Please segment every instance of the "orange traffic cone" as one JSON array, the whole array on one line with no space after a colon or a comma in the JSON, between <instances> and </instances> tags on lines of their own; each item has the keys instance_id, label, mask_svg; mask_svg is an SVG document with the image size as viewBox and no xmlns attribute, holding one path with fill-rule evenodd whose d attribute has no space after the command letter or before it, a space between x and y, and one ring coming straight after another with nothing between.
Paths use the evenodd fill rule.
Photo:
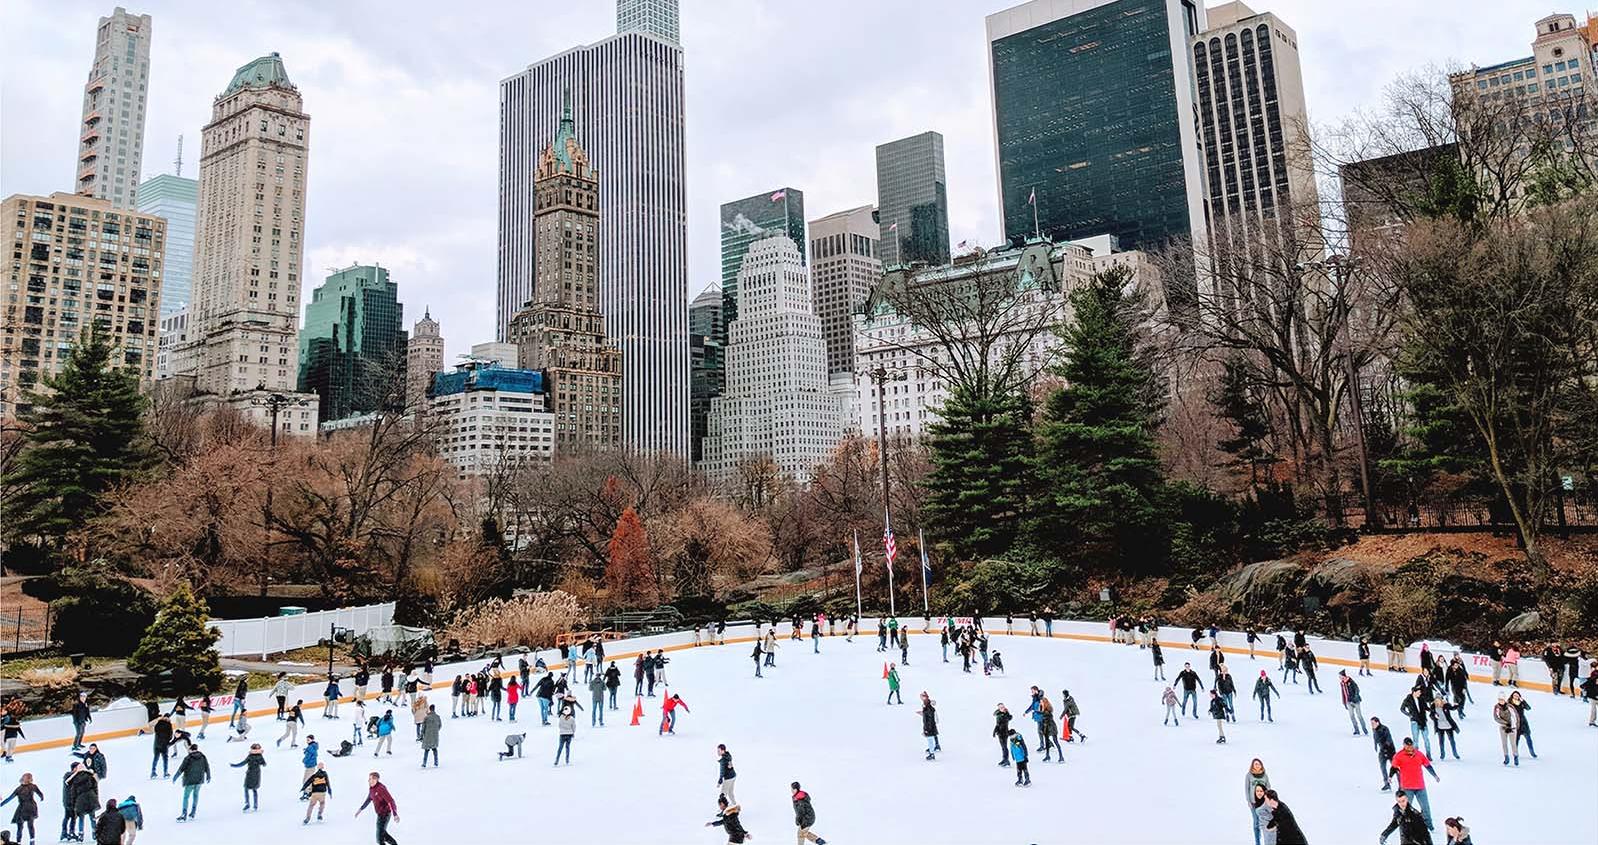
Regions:
<instances>
[{"instance_id":1,"label":"orange traffic cone","mask_svg":"<svg viewBox=\"0 0 1598 845\"><path fill-rule=\"evenodd\" d=\"M636 699L633 710L630 724L633 726L639 726L643 711L641 699Z\"/></svg>"},{"instance_id":2,"label":"orange traffic cone","mask_svg":"<svg viewBox=\"0 0 1598 845\"><path fill-rule=\"evenodd\" d=\"M886 661L884 664L882 678L886 680L889 676L889 666Z\"/></svg>"}]
</instances>

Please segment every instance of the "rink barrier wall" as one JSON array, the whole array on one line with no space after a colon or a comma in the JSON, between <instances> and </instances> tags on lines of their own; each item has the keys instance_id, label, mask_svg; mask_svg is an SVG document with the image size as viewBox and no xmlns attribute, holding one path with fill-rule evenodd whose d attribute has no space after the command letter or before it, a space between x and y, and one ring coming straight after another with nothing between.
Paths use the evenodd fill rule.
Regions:
<instances>
[{"instance_id":1,"label":"rink barrier wall","mask_svg":"<svg viewBox=\"0 0 1598 845\"><path fill-rule=\"evenodd\" d=\"M138 703L94 712L84 743L105 741L141 734L148 724L144 704ZM606 661L632 660L645 651L676 652L696 648L693 630L607 641ZM54 716L24 721L25 740L15 750L20 753L70 747L75 731L70 716ZM1466 651L1446 642L1434 640L1415 642L1406 649L1404 671L1417 674L1422 643L1445 659L1458 651L1470 669L1472 682L1491 683L1491 661L1484 655ZM1200 640L1200 649L1192 649L1189 628L1162 627L1160 641L1168 668L1190 662L1203 671L1208 669L1208 639ZM1358 667L1357 643L1309 636L1306 641L1322 665ZM1133 647L1112 641L1107 623L1055 620L1052 638ZM301 700L304 714L325 707L326 680L297 685L287 698L291 702ZM450 689L454 675L472 673L483 667L483 659L436 665L431 690ZM1522 655L1520 691L1552 692L1551 682L1524 679L1526 669L1546 678L1548 670L1539 657ZM501 676L515 675L515 660L525 653L530 664L543 655L551 672L568 668L555 649L530 650L505 656L512 667ZM1216 638L1224 654L1248 656L1246 633L1221 631ZM213 696L213 714L208 727L229 731L223 714L232 713L233 695ZM269 689L255 689L250 698L266 701L270 706L246 709L251 720L276 717L276 702ZM724 645L750 644L756 639L751 622L729 625ZM1281 632L1291 643L1292 631L1261 632L1256 654L1265 659L1276 657L1275 638ZM1371 669L1387 670L1385 644L1372 643ZM870 641L876 639L876 617L861 620L858 637ZM915 636L937 636L939 628L924 633L921 618L911 618L910 631ZM1029 638L1030 619L1015 619L1014 637ZM341 704L353 701L351 677L340 678L341 690L352 690L339 699ZM984 630L991 636L1006 636L1005 629L984 618ZM375 700L380 673L374 673L367 691L367 702ZM197 698L187 698L191 711L188 721L191 728L198 720ZM1171 631L1181 631L1184 640L1169 640ZM163 712L171 710L172 700L162 702ZM307 722L305 732L315 734L314 723ZM1142 660L1152 661L1145 651L1137 649ZM1004 651L1000 640L990 650ZM791 641L779 633L779 644ZM624 679L630 675L630 666L624 670ZM1039 620L1040 638L1045 625ZM831 638L844 637L841 631Z\"/></svg>"}]
</instances>

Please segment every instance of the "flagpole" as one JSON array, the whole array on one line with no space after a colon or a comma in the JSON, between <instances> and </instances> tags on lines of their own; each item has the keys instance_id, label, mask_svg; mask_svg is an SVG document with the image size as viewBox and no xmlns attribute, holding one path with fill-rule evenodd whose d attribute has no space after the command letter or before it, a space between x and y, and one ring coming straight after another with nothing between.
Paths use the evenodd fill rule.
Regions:
<instances>
[{"instance_id":1,"label":"flagpole","mask_svg":"<svg viewBox=\"0 0 1598 845\"><path fill-rule=\"evenodd\" d=\"M887 558L885 548L885 561L887 565L888 591L888 596L890 600L890 617L896 616L892 563L891 559ZM889 513L885 508L885 537L891 535L891 521Z\"/></svg>"},{"instance_id":2,"label":"flagpole","mask_svg":"<svg viewBox=\"0 0 1598 845\"><path fill-rule=\"evenodd\" d=\"M929 613L928 586L930 565L924 539L924 531L918 528L918 547L920 551L922 564L923 602L924 614Z\"/></svg>"},{"instance_id":3,"label":"flagpole","mask_svg":"<svg viewBox=\"0 0 1598 845\"><path fill-rule=\"evenodd\" d=\"M862 568L861 555L858 538L858 529L854 529L854 564L856 585L857 603L857 608L856 619L858 620L862 614L861 581L861 574Z\"/></svg>"},{"instance_id":4,"label":"flagpole","mask_svg":"<svg viewBox=\"0 0 1598 845\"><path fill-rule=\"evenodd\" d=\"M1035 188L1032 195L1032 202L1034 217L1034 222L1035 238L1041 239L1038 218L1038 204L1035 195Z\"/></svg>"}]
</instances>

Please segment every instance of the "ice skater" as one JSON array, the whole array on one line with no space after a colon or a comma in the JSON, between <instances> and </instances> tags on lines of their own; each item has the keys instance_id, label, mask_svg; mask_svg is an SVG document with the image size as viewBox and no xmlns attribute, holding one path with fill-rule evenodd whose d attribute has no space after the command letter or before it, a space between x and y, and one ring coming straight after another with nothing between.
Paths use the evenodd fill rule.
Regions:
<instances>
[{"instance_id":1,"label":"ice skater","mask_svg":"<svg viewBox=\"0 0 1598 845\"><path fill-rule=\"evenodd\" d=\"M434 768L439 766L438 752L442 721L434 705L427 705L427 714L422 721L420 742L423 750L421 767L426 769L429 754L431 754Z\"/></svg>"},{"instance_id":2,"label":"ice skater","mask_svg":"<svg viewBox=\"0 0 1598 845\"><path fill-rule=\"evenodd\" d=\"M1428 829L1433 829L1424 774L1429 772L1434 780L1440 780L1427 755L1421 753L1416 747L1413 739L1404 738L1403 746L1393 758L1390 764L1390 773L1397 776L1400 791L1408 794L1411 799L1419 802Z\"/></svg>"},{"instance_id":3,"label":"ice skater","mask_svg":"<svg viewBox=\"0 0 1598 845\"><path fill-rule=\"evenodd\" d=\"M375 758L385 751L392 756L393 735L395 728L392 710L388 709L378 720L376 735L377 739L372 756Z\"/></svg>"},{"instance_id":4,"label":"ice skater","mask_svg":"<svg viewBox=\"0 0 1598 845\"><path fill-rule=\"evenodd\" d=\"M278 719L285 722L285 731L276 741L276 746L281 747L282 742L285 738L290 739L290 748L298 747L298 729L304 725L303 710L303 700L297 700L295 704L285 712L280 710Z\"/></svg>"},{"instance_id":5,"label":"ice skater","mask_svg":"<svg viewBox=\"0 0 1598 845\"><path fill-rule=\"evenodd\" d=\"M1199 718L1199 710L1196 690L1204 688L1201 678L1192 668L1190 663L1184 663L1184 668L1176 677L1176 682L1182 687L1181 700L1181 710L1184 715L1187 710L1187 705L1191 701L1193 705L1193 718Z\"/></svg>"},{"instance_id":6,"label":"ice skater","mask_svg":"<svg viewBox=\"0 0 1598 845\"><path fill-rule=\"evenodd\" d=\"M732 762L732 756L724 744L717 744L718 779L717 783L720 794L724 796L731 802L736 803L734 791L737 774Z\"/></svg>"},{"instance_id":7,"label":"ice skater","mask_svg":"<svg viewBox=\"0 0 1598 845\"><path fill-rule=\"evenodd\" d=\"M1086 734L1079 731L1077 727L1077 719L1081 713L1076 700L1068 690L1062 690L1062 702L1061 707L1065 724L1066 742L1075 742L1078 735L1084 742L1089 738ZM1063 750L1060 757L1063 763Z\"/></svg>"},{"instance_id":8,"label":"ice skater","mask_svg":"<svg viewBox=\"0 0 1598 845\"><path fill-rule=\"evenodd\" d=\"M1306 681L1310 694L1317 694L1322 692L1317 676L1318 662L1316 655L1305 645L1299 649L1299 663L1306 677Z\"/></svg>"},{"instance_id":9,"label":"ice skater","mask_svg":"<svg viewBox=\"0 0 1598 845\"><path fill-rule=\"evenodd\" d=\"M525 740L526 732L505 735L504 741L506 750L498 752L497 759L501 761L511 757L522 758L523 747Z\"/></svg>"},{"instance_id":10,"label":"ice skater","mask_svg":"<svg viewBox=\"0 0 1598 845\"><path fill-rule=\"evenodd\" d=\"M1215 690L1210 690L1209 714L1216 724L1218 735L1216 744L1225 744L1227 740L1224 731L1224 725L1227 720L1227 711L1224 702Z\"/></svg>"},{"instance_id":11,"label":"ice skater","mask_svg":"<svg viewBox=\"0 0 1598 845\"><path fill-rule=\"evenodd\" d=\"M201 786L212 779L208 760L197 746L192 746L173 776L174 783L181 780L183 785L181 814L177 821L183 822L196 817Z\"/></svg>"},{"instance_id":12,"label":"ice skater","mask_svg":"<svg viewBox=\"0 0 1598 845\"><path fill-rule=\"evenodd\" d=\"M1254 758L1245 774L1245 794L1246 804L1253 819L1253 831L1256 845L1261 842L1261 822L1257 810L1266 793L1271 787L1270 780L1261 759Z\"/></svg>"},{"instance_id":13,"label":"ice skater","mask_svg":"<svg viewBox=\"0 0 1598 845\"><path fill-rule=\"evenodd\" d=\"M1378 756L1379 768L1383 776L1384 784L1381 791L1387 791L1391 790L1390 763L1396 752L1392 735L1390 729L1380 721L1379 717L1371 717L1370 721L1373 746Z\"/></svg>"},{"instance_id":14,"label":"ice skater","mask_svg":"<svg viewBox=\"0 0 1598 845\"><path fill-rule=\"evenodd\" d=\"M1167 684L1161 699L1165 707L1165 718L1163 724L1170 725L1174 722L1176 726L1179 726L1180 720L1180 715L1177 710L1178 700L1173 687Z\"/></svg>"},{"instance_id":15,"label":"ice skater","mask_svg":"<svg viewBox=\"0 0 1598 845\"><path fill-rule=\"evenodd\" d=\"M276 681L271 691L277 702L277 707L275 719L279 721L284 721L286 716L286 704L288 695L292 693L295 685L287 679L286 672L279 672L276 677Z\"/></svg>"},{"instance_id":16,"label":"ice skater","mask_svg":"<svg viewBox=\"0 0 1598 845\"><path fill-rule=\"evenodd\" d=\"M243 784L244 794L244 801L243 812L249 812L253 809L258 811L259 799L259 789L261 781L261 770L267 765L260 744L252 744L247 755L240 761L231 765L232 768L245 768L245 772Z\"/></svg>"},{"instance_id":17,"label":"ice skater","mask_svg":"<svg viewBox=\"0 0 1598 845\"><path fill-rule=\"evenodd\" d=\"M991 735L996 737L1000 746L1001 756L998 765L1002 767L1007 767L1011 765L1011 758L1008 748L1009 738L1012 733L1010 726L1013 716L1006 706L1002 702L997 704L994 713L995 725Z\"/></svg>"},{"instance_id":18,"label":"ice skater","mask_svg":"<svg viewBox=\"0 0 1598 845\"><path fill-rule=\"evenodd\" d=\"M376 845L398 845L397 841L386 832L390 821L399 821L398 806L388 789L381 782L379 773L374 771L368 775L369 790L367 798L357 810L354 816L358 817L370 805L376 814Z\"/></svg>"},{"instance_id":19,"label":"ice skater","mask_svg":"<svg viewBox=\"0 0 1598 845\"><path fill-rule=\"evenodd\" d=\"M742 826L740 818L741 808L735 804L731 804L724 795L719 795L717 801L719 810L715 819L706 823L706 827L718 826L723 828L728 837L728 843L735 845L742 843L753 836Z\"/></svg>"},{"instance_id":20,"label":"ice skater","mask_svg":"<svg viewBox=\"0 0 1598 845\"><path fill-rule=\"evenodd\" d=\"M1269 677L1267 670L1261 670L1259 677L1256 681L1251 695L1259 701L1260 720L1274 722L1271 702L1271 697L1274 693L1279 699L1281 695Z\"/></svg>"},{"instance_id":21,"label":"ice skater","mask_svg":"<svg viewBox=\"0 0 1598 845\"><path fill-rule=\"evenodd\" d=\"M935 753L939 749L938 728L935 702L931 700L927 692L920 692L921 709L917 711L921 717L922 725L922 732L927 744L926 760L931 761L936 760Z\"/></svg>"},{"instance_id":22,"label":"ice skater","mask_svg":"<svg viewBox=\"0 0 1598 845\"><path fill-rule=\"evenodd\" d=\"M669 694L662 703L662 720L658 735L675 735L675 726L677 719L677 708L687 712L691 712L685 701L678 694Z\"/></svg>"},{"instance_id":23,"label":"ice skater","mask_svg":"<svg viewBox=\"0 0 1598 845\"><path fill-rule=\"evenodd\" d=\"M1030 775L1028 767L1028 752L1025 740L1018 732L1011 730L1008 735L1009 753L1015 765L1016 775L1015 786L1030 786Z\"/></svg>"},{"instance_id":24,"label":"ice skater","mask_svg":"<svg viewBox=\"0 0 1598 845\"><path fill-rule=\"evenodd\" d=\"M12 823L16 829L16 842L21 843L23 827L27 827L29 842L32 843L36 837L35 822L39 815L39 804L44 798L43 792L35 783L32 773L23 773L18 784L4 800L0 800L0 808L14 800L19 804L12 817Z\"/></svg>"},{"instance_id":25,"label":"ice skater","mask_svg":"<svg viewBox=\"0 0 1598 845\"><path fill-rule=\"evenodd\" d=\"M1360 691L1357 683L1354 679L1347 675L1346 670L1339 670L1339 683L1343 705L1350 718L1353 729L1353 735L1358 736L1362 733L1368 734L1369 730L1365 723L1361 708L1361 700Z\"/></svg>"},{"instance_id":26,"label":"ice skater","mask_svg":"<svg viewBox=\"0 0 1598 845\"><path fill-rule=\"evenodd\" d=\"M573 696L568 695L561 703L557 715L558 743L554 761L554 765L559 766L564 751L566 764L570 766L570 755L576 729L576 710L581 708Z\"/></svg>"},{"instance_id":27,"label":"ice skater","mask_svg":"<svg viewBox=\"0 0 1598 845\"><path fill-rule=\"evenodd\" d=\"M1431 825L1423 813L1418 812L1404 789L1400 789L1396 794L1390 822L1379 835L1379 843L1385 845L1389 836L1396 830L1399 834L1400 845L1431 845Z\"/></svg>"},{"instance_id":28,"label":"ice skater","mask_svg":"<svg viewBox=\"0 0 1598 845\"><path fill-rule=\"evenodd\" d=\"M338 708L341 696L339 681L336 675L329 673L327 685L324 690L324 711L321 718L328 719L336 719L338 715Z\"/></svg>"},{"instance_id":29,"label":"ice skater","mask_svg":"<svg viewBox=\"0 0 1598 845\"><path fill-rule=\"evenodd\" d=\"M762 666L763 648L761 640L758 635L755 639L753 651L751 657L754 663L755 677L759 678L763 677L762 672Z\"/></svg>"},{"instance_id":30,"label":"ice skater","mask_svg":"<svg viewBox=\"0 0 1598 845\"><path fill-rule=\"evenodd\" d=\"M893 704L896 697L898 700L897 704L904 704L902 698L900 678L898 673L896 664L890 664L884 677L888 685L888 689L887 704Z\"/></svg>"},{"instance_id":31,"label":"ice skater","mask_svg":"<svg viewBox=\"0 0 1598 845\"><path fill-rule=\"evenodd\" d=\"M793 781L791 785L791 795L795 816L795 822L797 829L796 845L803 845L807 840L818 845L826 845L826 840L813 833L810 829L815 823L816 818L810 797L801 787L799 781Z\"/></svg>"},{"instance_id":32,"label":"ice skater","mask_svg":"<svg viewBox=\"0 0 1598 845\"><path fill-rule=\"evenodd\" d=\"M1160 644L1151 638L1149 647L1151 651L1154 670L1154 679L1159 680L1166 680L1164 670L1165 662Z\"/></svg>"},{"instance_id":33,"label":"ice skater","mask_svg":"<svg viewBox=\"0 0 1598 845\"><path fill-rule=\"evenodd\" d=\"M322 821L327 799L332 795L330 778L323 765L319 763L314 771L302 781L301 794L308 802L302 825L308 825L315 810L317 821Z\"/></svg>"}]
</instances>

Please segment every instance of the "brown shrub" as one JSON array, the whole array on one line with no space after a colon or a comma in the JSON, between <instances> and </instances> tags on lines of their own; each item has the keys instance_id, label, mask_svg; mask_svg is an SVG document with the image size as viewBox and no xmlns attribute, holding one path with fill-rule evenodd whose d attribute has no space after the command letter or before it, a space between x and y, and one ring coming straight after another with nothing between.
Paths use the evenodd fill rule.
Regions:
<instances>
[{"instance_id":1,"label":"brown shrub","mask_svg":"<svg viewBox=\"0 0 1598 845\"><path fill-rule=\"evenodd\" d=\"M499 642L532 647L546 647L553 644L557 635L570 631L586 618L586 614L574 596L558 590L530 594L509 599L493 599L461 612L449 627L449 635L466 643L491 644Z\"/></svg>"}]
</instances>

